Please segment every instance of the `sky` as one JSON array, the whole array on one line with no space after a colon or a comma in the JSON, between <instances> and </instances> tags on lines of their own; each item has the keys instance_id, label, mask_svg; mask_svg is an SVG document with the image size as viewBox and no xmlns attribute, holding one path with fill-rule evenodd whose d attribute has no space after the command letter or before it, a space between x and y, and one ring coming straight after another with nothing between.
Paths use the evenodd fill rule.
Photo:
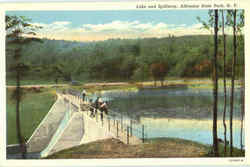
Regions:
<instances>
[{"instance_id":1,"label":"sky","mask_svg":"<svg viewBox=\"0 0 250 167\"><path fill-rule=\"evenodd\" d=\"M212 33L207 30L201 29L202 25L198 22L197 17L198 15L204 21L208 20L208 10L153 10L151 11L147 10L141 11L143 10L113 10L111 11L9 11L5 13L11 15L25 16L31 19L31 23L44 27L36 33L41 38L70 40L73 41L95 41L120 38L122 39L135 38L144 38L155 37L159 38L169 36L169 34L177 36L190 35L208 34Z\"/></svg>"}]
</instances>

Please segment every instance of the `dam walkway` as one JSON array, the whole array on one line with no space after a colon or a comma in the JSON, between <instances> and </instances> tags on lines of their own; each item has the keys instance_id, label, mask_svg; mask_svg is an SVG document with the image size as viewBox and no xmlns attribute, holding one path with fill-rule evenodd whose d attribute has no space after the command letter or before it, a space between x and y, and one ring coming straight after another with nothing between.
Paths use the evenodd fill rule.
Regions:
<instances>
[{"instance_id":1,"label":"dam walkway","mask_svg":"<svg viewBox=\"0 0 250 167\"><path fill-rule=\"evenodd\" d=\"M36 129L26 144L27 144L28 158L38 158L45 157L59 151L86 143L87 143L103 139L114 138L118 139L125 144L130 144L134 145L143 143L145 138L144 125L132 124L132 120L128 121L120 119L120 117L113 117L104 113L100 111L93 108L95 111L94 117L91 111L91 107L87 100L84 103L80 97L80 93L76 91L66 91L62 92L57 92L58 99L51 108L45 117Z\"/></svg>"}]
</instances>

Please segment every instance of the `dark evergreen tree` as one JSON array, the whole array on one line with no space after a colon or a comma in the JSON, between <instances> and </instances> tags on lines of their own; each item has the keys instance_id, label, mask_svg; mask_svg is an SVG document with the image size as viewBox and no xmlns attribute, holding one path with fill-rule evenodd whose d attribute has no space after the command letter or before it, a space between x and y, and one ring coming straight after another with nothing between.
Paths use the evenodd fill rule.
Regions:
<instances>
[{"instance_id":1,"label":"dark evergreen tree","mask_svg":"<svg viewBox=\"0 0 250 167\"><path fill-rule=\"evenodd\" d=\"M20 113L21 113L20 106L22 95L22 88L20 87L20 83L24 74L31 68L29 65L25 64L25 62L22 58L22 55L23 47L35 41L39 41L40 42L42 40L32 37L36 35L35 31L41 28L42 27L35 26L28 23L29 20L24 17L20 16L9 16L7 15L5 19L6 19L6 47L7 45L6 53L6 57L10 55L13 59L13 63L9 66L9 70L15 73L16 84L16 88L12 96L15 99L16 103L16 127L18 140L21 148L22 154L22 158L26 159L26 153L27 151L26 146L26 142L22 134L21 128ZM27 35L31 35L28 38Z\"/></svg>"}]
</instances>

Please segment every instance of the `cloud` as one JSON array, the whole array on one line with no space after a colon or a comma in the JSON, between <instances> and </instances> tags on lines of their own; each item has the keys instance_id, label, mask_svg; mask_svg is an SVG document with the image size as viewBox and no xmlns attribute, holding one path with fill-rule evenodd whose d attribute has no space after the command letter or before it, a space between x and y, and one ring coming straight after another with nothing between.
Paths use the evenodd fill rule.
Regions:
<instances>
[{"instance_id":1,"label":"cloud","mask_svg":"<svg viewBox=\"0 0 250 167\"><path fill-rule=\"evenodd\" d=\"M82 26L83 30L89 32L98 32L115 31L124 31L129 30L134 27L134 26L138 24L138 22L137 21L131 22L124 21L126 22L118 21L112 21L114 22L103 24L95 24L97 25L91 24L87 24Z\"/></svg>"},{"instance_id":2,"label":"cloud","mask_svg":"<svg viewBox=\"0 0 250 167\"><path fill-rule=\"evenodd\" d=\"M33 23L43 27L38 33L39 37L45 37L51 39L78 40L76 41L91 41L104 40L112 38L133 38L164 37L168 36L170 34L177 36L190 35L211 34L211 31L206 30L202 28L202 24L199 23L191 25L181 24L177 25L173 24L169 24L162 22L156 23L152 22L142 23L139 21L124 21L116 20L111 22L102 24L84 24L77 27L73 27L71 22L67 21L59 21L48 24L40 23Z\"/></svg>"},{"instance_id":3,"label":"cloud","mask_svg":"<svg viewBox=\"0 0 250 167\"><path fill-rule=\"evenodd\" d=\"M50 23L52 24L38 23L32 23L33 25L40 26L43 28L40 30L39 31L40 34L45 34L43 35L47 34L59 32L69 31L70 29L71 22L65 21L59 21L55 22Z\"/></svg>"},{"instance_id":4,"label":"cloud","mask_svg":"<svg viewBox=\"0 0 250 167\"><path fill-rule=\"evenodd\" d=\"M71 22L66 21L63 21L59 22L53 22L52 25L55 25L62 26L71 24Z\"/></svg>"}]
</instances>

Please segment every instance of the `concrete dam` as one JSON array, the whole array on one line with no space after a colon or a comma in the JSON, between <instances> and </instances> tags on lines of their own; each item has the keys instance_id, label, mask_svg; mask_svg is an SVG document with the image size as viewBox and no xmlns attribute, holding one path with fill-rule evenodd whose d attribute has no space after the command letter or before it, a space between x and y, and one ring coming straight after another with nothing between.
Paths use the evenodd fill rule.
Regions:
<instances>
[{"instance_id":1,"label":"concrete dam","mask_svg":"<svg viewBox=\"0 0 250 167\"><path fill-rule=\"evenodd\" d=\"M86 143L92 142L98 140L110 138L117 138L122 142L126 144L139 144L143 142L144 131L141 133L143 138L137 137L132 134L132 125L130 126L125 125L119 120L110 117L109 115L103 114L103 118L101 120L101 112L98 110L95 111L95 117L91 116L90 106L87 102L83 102L80 96L73 94L57 92L57 99L47 114L26 143L27 147L27 158L40 158L45 157L59 151Z\"/></svg>"}]
</instances>

